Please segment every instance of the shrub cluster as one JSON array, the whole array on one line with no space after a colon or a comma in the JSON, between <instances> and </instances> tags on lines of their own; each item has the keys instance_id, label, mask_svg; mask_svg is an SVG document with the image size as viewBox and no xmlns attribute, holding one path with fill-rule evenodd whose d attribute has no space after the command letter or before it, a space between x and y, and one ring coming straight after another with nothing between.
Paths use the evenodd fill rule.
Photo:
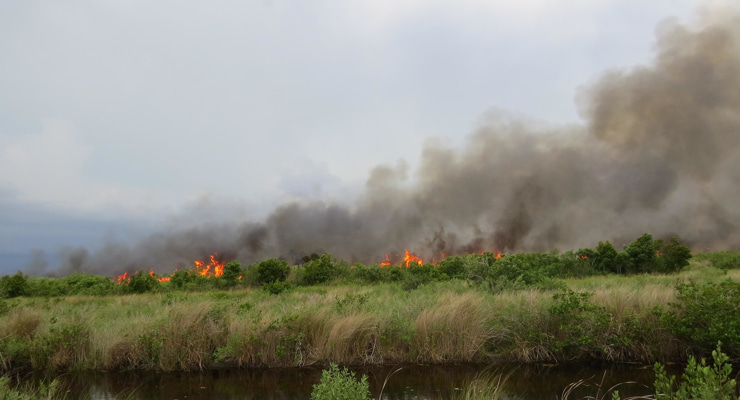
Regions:
<instances>
[{"instance_id":1,"label":"shrub cluster","mask_svg":"<svg viewBox=\"0 0 740 400\"><path fill-rule=\"evenodd\" d=\"M656 312L660 317L662 322L673 334L702 351L708 351L719 341L726 344L731 354L740 354L740 305L740 283L729 279L719 283L687 283L677 285L677 293L676 297L679 303L670 304L672 310L667 312Z\"/></svg>"},{"instance_id":2,"label":"shrub cluster","mask_svg":"<svg viewBox=\"0 0 740 400\"><path fill-rule=\"evenodd\" d=\"M404 268L391 266L352 264L334 258L329 254L313 254L303 258L304 264L290 267L285 260L272 258L243 268L238 260L225 265L223 274L219 277L204 277L194 270L177 270L168 277L170 281L161 281L160 277L150 272L140 271L119 283L105 277L78 273L62 278L34 278L20 273L0 278L0 299L24 296L50 297L72 295L100 295L172 291L176 290L195 291L228 289L239 286L259 286L270 293L278 294L297 285L311 286L341 280L364 284L384 282L399 282L405 290L413 290L427 283L459 279L465 279L494 292L532 287L549 290L563 288L558 278L582 277L597 274L672 273L686 266L691 255L689 249L675 238L664 241L645 234L625 246L623 251L619 251L609 242L599 242L596 247L564 252L539 252L511 254L502 257L487 253L447 257L438 262ZM729 253L714 256L702 255L720 268L733 268L738 258Z\"/></svg>"}]
</instances>

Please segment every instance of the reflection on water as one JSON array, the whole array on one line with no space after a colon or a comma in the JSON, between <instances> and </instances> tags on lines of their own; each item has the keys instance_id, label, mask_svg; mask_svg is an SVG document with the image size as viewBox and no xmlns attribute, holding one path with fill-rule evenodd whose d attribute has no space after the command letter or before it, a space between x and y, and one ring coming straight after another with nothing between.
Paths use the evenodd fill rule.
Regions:
<instances>
[{"instance_id":1,"label":"reflection on water","mask_svg":"<svg viewBox=\"0 0 740 400\"><path fill-rule=\"evenodd\" d=\"M69 398L113 399L177 399L181 400L230 399L280 400L285 399L309 399L312 386L320 381L321 368L271 368L267 369L226 369L195 373L144 373L140 372L112 373L78 373L66 374L58 378L70 389ZM604 389L620 382L635 381L641 384L651 384L654 378L651 367L618 365L604 366L523 366L501 365L495 368L495 372L512 373L505 387L510 398L526 400L533 399L557 399L567 385L581 379L586 379L599 384L605 371ZM486 365L403 365L401 370L391 376L383 392L383 398L389 400L414 399L447 399L455 388L459 388L481 371L490 370ZM387 376L400 366L351 367L353 371L367 375L372 394L376 399ZM647 394L651 390L638 384L630 384L619 388L620 394L627 395ZM596 388L592 386L574 393L573 398L581 398L586 395L596 395Z\"/></svg>"}]
</instances>

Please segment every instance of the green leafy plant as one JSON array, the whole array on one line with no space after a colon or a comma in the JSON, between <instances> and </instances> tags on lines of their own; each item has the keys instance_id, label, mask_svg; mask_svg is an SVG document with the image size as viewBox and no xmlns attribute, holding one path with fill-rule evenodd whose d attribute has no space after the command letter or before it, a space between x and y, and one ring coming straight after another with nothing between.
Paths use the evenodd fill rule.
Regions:
<instances>
[{"instance_id":1,"label":"green leafy plant","mask_svg":"<svg viewBox=\"0 0 740 400\"><path fill-rule=\"evenodd\" d=\"M334 278L339 274L339 270L333 261L330 254L324 253L320 258L309 261L305 264L304 269L303 283L307 285L317 284L326 282Z\"/></svg>"},{"instance_id":2,"label":"green leafy plant","mask_svg":"<svg viewBox=\"0 0 740 400\"><path fill-rule=\"evenodd\" d=\"M273 258L273 259L264 260L257 265L257 283L261 285L269 284L275 282L282 282L286 280L290 270L286 261Z\"/></svg>"},{"instance_id":3,"label":"green leafy plant","mask_svg":"<svg viewBox=\"0 0 740 400\"><path fill-rule=\"evenodd\" d=\"M329 369L322 371L322 375L320 383L313 386L313 390L311 396L311 400L365 400L370 398L369 386L366 375L363 375L361 379L356 378L354 373L350 372L346 367L339 368L336 364L331 364Z\"/></svg>"},{"instance_id":4,"label":"green leafy plant","mask_svg":"<svg viewBox=\"0 0 740 400\"><path fill-rule=\"evenodd\" d=\"M714 283L692 283L680 284L676 286L678 303L670 303L673 310L666 312L657 311L662 323L675 335L687 341L698 349L708 351L719 341L728 344L730 354L737 355L740 351L740 295L740 283L729 279L718 284Z\"/></svg>"},{"instance_id":5,"label":"green leafy plant","mask_svg":"<svg viewBox=\"0 0 740 400\"><path fill-rule=\"evenodd\" d=\"M22 273L19 272L11 276L5 276L0 279L0 298L12 298L27 295L29 288L28 281L28 277Z\"/></svg>"},{"instance_id":6,"label":"green leafy plant","mask_svg":"<svg viewBox=\"0 0 740 400\"><path fill-rule=\"evenodd\" d=\"M664 366L659 363L655 364L654 369L656 377L655 384L655 396L660 399L675 400L732 400L737 399L736 391L737 381L731 378L732 372L732 366L728 363L729 357L721 351L721 341L712 353L713 365L707 365L706 360L702 359L698 362L691 356L679 383L676 382L676 377L667 375Z\"/></svg>"},{"instance_id":7,"label":"green leafy plant","mask_svg":"<svg viewBox=\"0 0 740 400\"><path fill-rule=\"evenodd\" d=\"M281 293L294 287L289 283L281 281L274 281L274 282L263 284L262 289L268 293L276 295Z\"/></svg>"}]
</instances>

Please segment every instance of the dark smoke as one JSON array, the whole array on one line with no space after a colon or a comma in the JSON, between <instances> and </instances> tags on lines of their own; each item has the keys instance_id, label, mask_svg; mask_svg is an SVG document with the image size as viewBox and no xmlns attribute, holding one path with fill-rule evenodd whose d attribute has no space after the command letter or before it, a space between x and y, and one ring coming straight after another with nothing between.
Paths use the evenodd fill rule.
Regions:
<instances>
[{"instance_id":1,"label":"dark smoke","mask_svg":"<svg viewBox=\"0 0 740 400\"><path fill-rule=\"evenodd\" d=\"M579 94L579 104L585 125L561 128L548 127L498 111L488 112L479 128L469 136L463 148L453 148L431 141L424 147L420 166L410 181L406 165L376 167L369 175L365 192L352 208L324 202L292 203L278 207L265 221L205 226L195 229L154 235L132 247L110 244L92 255L82 250L71 250L62 272L81 270L109 273L140 269L170 270L217 251L223 259L238 259L247 263L278 255L294 262L309 253L327 251L343 259L368 263L382 261L385 253L400 253L405 247L426 257L477 251L520 251L566 249L595 245L598 240L612 240L618 247L647 231L658 237L677 235L696 249L740 247L740 161L740 20L736 13L725 11L706 16L695 29L668 20L659 26L653 65L607 72Z\"/></svg>"}]
</instances>

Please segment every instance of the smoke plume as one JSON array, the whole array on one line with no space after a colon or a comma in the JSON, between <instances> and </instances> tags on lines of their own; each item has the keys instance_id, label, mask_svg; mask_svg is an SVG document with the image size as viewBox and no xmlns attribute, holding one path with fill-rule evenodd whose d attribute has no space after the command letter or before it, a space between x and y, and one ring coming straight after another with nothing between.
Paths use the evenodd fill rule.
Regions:
<instances>
[{"instance_id":1,"label":"smoke plume","mask_svg":"<svg viewBox=\"0 0 740 400\"><path fill-rule=\"evenodd\" d=\"M377 167L370 172L364 193L352 208L328 202L295 202L278 207L264 221L204 226L194 229L153 235L135 246L108 245L91 255L80 249L70 250L64 269L111 273L141 269L170 270L217 251L223 259L237 259L247 263L278 256L294 261L309 253L327 251L350 262L381 262L385 253L402 253L405 247L426 257L484 251L527 251L592 247L599 240L611 240L618 247L647 231L658 237L676 235L695 249L740 247L740 145L740 19L736 13L723 12L706 15L698 25L689 27L670 20L659 25L652 65L607 72L579 93L578 104L584 123L578 126L553 127L495 110L485 114L479 128L471 133L460 149L431 141L424 146L420 164L412 176L405 165Z\"/></svg>"}]
</instances>

